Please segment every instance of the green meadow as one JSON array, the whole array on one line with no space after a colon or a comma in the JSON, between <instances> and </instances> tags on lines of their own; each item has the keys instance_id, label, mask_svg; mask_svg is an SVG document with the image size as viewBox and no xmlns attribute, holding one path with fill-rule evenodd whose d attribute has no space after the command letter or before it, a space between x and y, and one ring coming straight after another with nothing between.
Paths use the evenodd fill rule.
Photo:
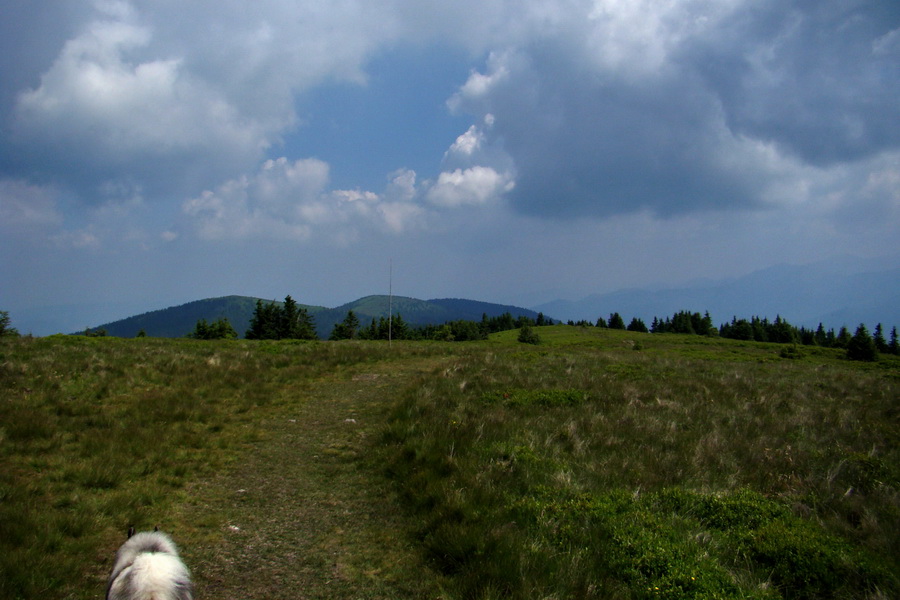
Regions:
<instances>
[{"instance_id":1,"label":"green meadow","mask_svg":"<svg viewBox=\"0 0 900 600\"><path fill-rule=\"evenodd\" d=\"M129 524L171 532L193 574L198 598L722 598L895 598L900 589L900 358L882 355L875 363L850 362L839 350L809 347L786 352L784 345L557 325L536 328L541 344L521 344L515 330L493 335L485 342L291 342L94 338L67 336L0 339L0 598L102 598L112 558Z\"/></svg>"}]
</instances>

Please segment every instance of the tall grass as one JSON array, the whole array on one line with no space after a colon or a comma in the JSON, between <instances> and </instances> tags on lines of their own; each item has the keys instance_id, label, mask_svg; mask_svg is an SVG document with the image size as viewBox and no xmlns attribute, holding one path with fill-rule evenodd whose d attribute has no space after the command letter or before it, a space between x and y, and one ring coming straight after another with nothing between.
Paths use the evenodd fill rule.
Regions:
<instances>
[{"instance_id":1,"label":"tall grass","mask_svg":"<svg viewBox=\"0 0 900 600\"><path fill-rule=\"evenodd\" d=\"M0 340L0 598L97 597L114 551L129 524L178 529L179 508L189 497L192 484L233 463L264 434L258 423L269 415L303 399L304 387L349 366L384 359L384 348L375 345L229 341L215 342L180 340L55 337ZM400 358L427 350L394 345L392 356Z\"/></svg>"},{"instance_id":2,"label":"tall grass","mask_svg":"<svg viewBox=\"0 0 900 600\"><path fill-rule=\"evenodd\" d=\"M896 573L900 564L900 446L898 442L898 362L862 368L827 352L786 361L770 346L717 340L700 345L685 338L605 332L573 337L573 328L540 329L545 347L510 346L495 338L491 351L477 350L425 380L398 405L384 440L390 449L390 471L419 522L420 538L435 568L450 578L449 598L888 598L900 593Z\"/></svg>"}]
</instances>

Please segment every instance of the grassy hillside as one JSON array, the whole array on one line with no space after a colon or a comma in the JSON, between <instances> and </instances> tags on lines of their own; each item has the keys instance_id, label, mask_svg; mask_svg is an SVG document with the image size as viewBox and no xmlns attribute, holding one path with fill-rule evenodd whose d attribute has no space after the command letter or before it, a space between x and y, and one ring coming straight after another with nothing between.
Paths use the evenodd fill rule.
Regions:
<instances>
[{"instance_id":1,"label":"grassy hillside","mask_svg":"<svg viewBox=\"0 0 900 600\"><path fill-rule=\"evenodd\" d=\"M834 351L813 352L800 359L781 359L778 346L565 327L539 328L544 345L514 347L515 331L493 336L494 351L473 351L413 389L398 405L385 441L392 446L390 471L418 520L418 536L435 569L451 579L452 598L882 598L897 597L900 544L895 534L900 528L899 362L893 356L870 368L851 363Z\"/></svg>"},{"instance_id":2,"label":"grassy hillside","mask_svg":"<svg viewBox=\"0 0 900 600\"><path fill-rule=\"evenodd\" d=\"M900 507L900 361L890 356L870 364L847 362L837 351L806 349L801 357L782 358L780 345L558 326L538 328L542 345L518 344L513 330L482 343L272 342L54 337L0 341L0 598L97 598L125 526L160 527L174 533L204 598L268 598L301 594L309 598L898 598Z\"/></svg>"}]
</instances>

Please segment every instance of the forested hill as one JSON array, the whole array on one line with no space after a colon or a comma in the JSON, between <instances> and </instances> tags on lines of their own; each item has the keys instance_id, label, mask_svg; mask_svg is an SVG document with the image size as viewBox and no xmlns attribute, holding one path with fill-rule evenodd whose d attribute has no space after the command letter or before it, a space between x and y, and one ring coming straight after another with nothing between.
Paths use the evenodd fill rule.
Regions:
<instances>
[{"instance_id":1,"label":"forested hill","mask_svg":"<svg viewBox=\"0 0 900 600\"><path fill-rule=\"evenodd\" d=\"M480 321L485 314L490 318L501 316L508 312L514 317L523 316L536 320L539 312L510 305L503 305L471 300L454 298L428 300L429 304L437 305L443 307L454 314L454 319L458 319L474 321Z\"/></svg>"},{"instance_id":2,"label":"forested hill","mask_svg":"<svg viewBox=\"0 0 900 600\"><path fill-rule=\"evenodd\" d=\"M300 304L314 318L319 338L327 339L336 323L340 323L351 309L363 326L388 315L400 315L409 326L439 325L449 321L464 320L480 321L483 315L494 318L508 312L514 317L522 316L536 318L538 313L524 308L463 299L449 299L423 300L399 296L373 295L333 308ZM141 331L152 337L182 337L193 331L198 320L203 319L210 323L226 317L242 338L248 327L258 299L244 296L228 296L195 301L182 305L150 312L101 325L92 329L105 330L108 335L122 337L134 337Z\"/></svg>"},{"instance_id":3,"label":"forested hill","mask_svg":"<svg viewBox=\"0 0 900 600\"><path fill-rule=\"evenodd\" d=\"M150 312L107 323L91 329L96 330L105 330L108 335L120 337L133 337L142 331L147 335L153 337L182 337L193 331L197 322L201 319L205 319L210 323L225 317L242 336L247 329L258 299L251 297L233 295L229 296L199 300L176 306ZM323 307L300 305L314 316L327 309ZM272 300L262 300L267 303Z\"/></svg>"}]
</instances>

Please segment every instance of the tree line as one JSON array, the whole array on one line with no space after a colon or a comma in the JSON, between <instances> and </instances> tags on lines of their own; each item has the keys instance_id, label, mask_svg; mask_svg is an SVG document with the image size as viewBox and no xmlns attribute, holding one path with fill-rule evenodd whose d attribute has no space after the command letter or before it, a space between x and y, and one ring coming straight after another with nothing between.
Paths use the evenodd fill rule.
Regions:
<instances>
[{"instance_id":1,"label":"tree line","mask_svg":"<svg viewBox=\"0 0 900 600\"><path fill-rule=\"evenodd\" d=\"M880 322L871 334L863 323L851 334L847 327L826 330L822 324L815 329L794 326L779 315L773 321L755 316L749 319L733 317L731 321L716 327L709 313L680 311L668 318L654 317L649 328L641 318L634 317L626 326L625 319L617 312L611 313L608 318L600 317L595 321L567 321L572 326L607 328L654 334L671 333L721 337L739 340L845 349L849 358L873 361L880 353L900 355L897 327L893 326L888 339ZM389 340L477 341L486 339L490 334L513 329L521 330L519 340L528 343L539 343L540 338L531 328L555 323L540 312L535 319L524 316L515 317L509 312L491 318L483 313L481 321L455 320L439 325L409 326L400 314L389 317L373 318L365 327L351 309L344 320L334 326L328 340ZM245 338L259 340L297 339L302 340L318 340L313 316L288 295L282 303L257 301ZM206 340L238 338L238 333L225 317L210 323L201 318L187 337ZM18 336L18 331L12 327L8 311L0 311L0 336ZM104 335L105 331L86 331L86 335Z\"/></svg>"},{"instance_id":2,"label":"tree line","mask_svg":"<svg viewBox=\"0 0 900 600\"><path fill-rule=\"evenodd\" d=\"M465 320L453 320L440 325L426 325L414 327L407 325L400 314L390 318L380 317L377 323L374 317L368 327L360 327L359 320L351 309L341 323L336 324L329 339L334 340L352 339L381 340L391 339L402 340L467 341L485 340L492 333L532 326L553 324L540 312L535 320L524 316L514 317L508 312L496 317L489 317L484 312L480 322Z\"/></svg>"},{"instance_id":3,"label":"tree line","mask_svg":"<svg viewBox=\"0 0 900 600\"><path fill-rule=\"evenodd\" d=\"M372 318L368 324L363 324L353 310L349 310L345 318L334 326L328 338L333 341L342 340L425 340L448 341L474 341L487 339L488 335L502 331L554 324L553 320L540 313L534 319L524 316L514 317L509 311L493 318L484 313L480 322L465 320L449 321L441 325L410 326L400 314L387 317ZM312 340L318 339L314 317L288 295L283 303L257 301L249 328L244 335L245 339L268 340L289 339ZM187 337L198 339L233 339L239 336L227 319L223 318L211 323L201 318ZM526 332L522 340L534 343L535 338L533 333Z\"/></svg>"},{"instance_id":4,"label":"tree line","mask_svg":"<svg viewBox=\"0 0 900 600\"><path fill-rule=\"evenodd\" d=\"M655 316L649 329L641 319L633 318L627 326L619 313L611 313L608 320L601 317L594 323L587 321L568 321L570 325L586 326L654 333L672 333L722 337L739 340L845 349L849 357L860 360L873 360L879 353L900 354L897 327L892 327L889 340L885 337L883 325L878 323L871 335L864 324L859 325L853 335L847 327L841 327L836 334L834 329L825 330L821 322L815 330L794 326L779 315L774 321L754 316L750 320L733 317L732 322L724 323L716 328L708 312L702 315L698 312L681 311L663 319Z\"/></svg>"}]
</instances>

